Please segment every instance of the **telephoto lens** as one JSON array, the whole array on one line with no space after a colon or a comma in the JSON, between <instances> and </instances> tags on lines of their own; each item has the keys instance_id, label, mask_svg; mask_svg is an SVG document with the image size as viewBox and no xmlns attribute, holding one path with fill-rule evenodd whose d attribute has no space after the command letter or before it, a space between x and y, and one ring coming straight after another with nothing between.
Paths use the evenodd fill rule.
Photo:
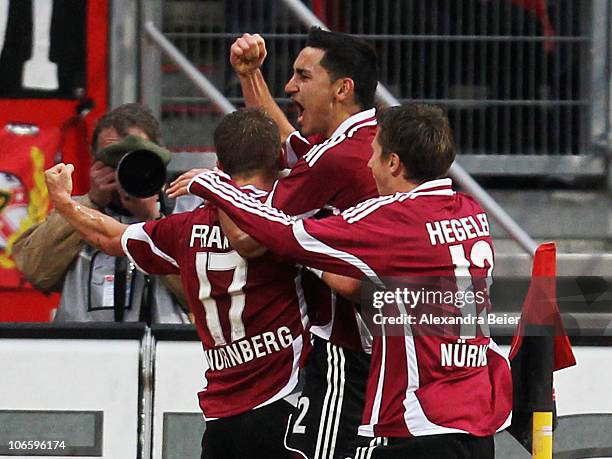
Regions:
<instances>
[{"instance_id":1,"label":"telephoto lens","mask_svg":"<svg viewBox=\"0 0 612 459\"><path fill-rule=\"evenodd\" d=\"M138 198L144 198L156 195L162 190L167 178L166 167L170 160L171 153L162 147L138 136L131 135L118 142L108 146L101 150L95 157L104 163L116 169L118 183L128 195Z\"/></svg>"},{"instance_id":2,"label":"telephoto lens","mask_svg":"<svg viewBox=\"0 0 612 459\"><path fill-rule=\"evenodd\" d=\"M117 173L118 181L123 189L128 195L139 198L146 198L158 194L162 189L166 181L166 169L165 164L161 158L153 152L146 150L134 150L128 152L121 158L117 167Z\"/></svg>"}]
</instances>

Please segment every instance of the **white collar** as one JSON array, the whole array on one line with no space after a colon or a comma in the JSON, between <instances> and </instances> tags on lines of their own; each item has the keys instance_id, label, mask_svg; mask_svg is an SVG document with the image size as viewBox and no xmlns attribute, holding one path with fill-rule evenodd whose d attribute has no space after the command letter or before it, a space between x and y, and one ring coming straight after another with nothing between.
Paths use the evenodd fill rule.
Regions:
<instances>
[{"instance_id":1,"label":"white collar","mask_svg":"<svg viewBox=\"0 0 612 459\"><path fill-rule=\"evenodd\" d=\"M351 116L345 120L340 124L329 138L333 138L345 133L352 127L361 122L376 116L376 112L375 108L371 108L357 113Z\"/></svg>"},{"instance_id":2,"label":"white collar","mask_svg":"<svg viewBox=\"0 0 612 459\"><path fill-rule=\"evenodd\" d=\"M441 188L439 187L449 188L452 190L452 178L443 178L441 179L436 179L425 182L412 189L409 193L413 193L426 191L435 188Z\"/></svg>"},{"instance_id":3,"label":"white collar","mask_svg":"<svg viewBox=\"0 0 612 459\"><path fill-rule=\"evenodd\" d=\"M264 196L268 195L268 192L260 189L255 186L250 184L246 184L246 185L240 187L240 189L244 190L248 190L252 192L254 196L258 197L260 196Z\"/></svg>"}]
</instances>

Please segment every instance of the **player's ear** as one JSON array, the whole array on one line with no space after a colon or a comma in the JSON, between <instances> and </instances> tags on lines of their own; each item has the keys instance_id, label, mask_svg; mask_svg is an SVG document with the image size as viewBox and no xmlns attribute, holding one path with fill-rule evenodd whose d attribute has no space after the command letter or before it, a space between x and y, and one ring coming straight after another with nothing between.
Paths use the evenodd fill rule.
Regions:
<instances>
[{"instance_id":1,"label":"player's ear","mask_svg":"<svg viewBox=\"0 0 612 459\"><path fill-rule=\"evenodd\" d=\"M388 162L390 171L393 176L397 176L403 173L403 170L404 166L400 159L399 155L397 153L391 152L389 156Z\"/></svg>"},{"instance_id":2,"label":"player's ear","mask_svg":"<svg viewBox=\"0 0 612 459\"><path fill-rule=\"evenodd\" d=\"M336 86L335 91L336 97L340 100L349 100L354 98L354 86L355 86L354 82L351 78L345 77L343 78L339 78L335 83Z\"/></svg>"},{"instance_id":3,"label":"player's ear","mask_svg":"<svg viewBox=\"0 0 612 459\"><path fill-rule=\"evenodd\" d=\"M222 171L223 171L223 167L221 163L217 160L216 164L216 168Z\"/></svg>"}]
</instances>

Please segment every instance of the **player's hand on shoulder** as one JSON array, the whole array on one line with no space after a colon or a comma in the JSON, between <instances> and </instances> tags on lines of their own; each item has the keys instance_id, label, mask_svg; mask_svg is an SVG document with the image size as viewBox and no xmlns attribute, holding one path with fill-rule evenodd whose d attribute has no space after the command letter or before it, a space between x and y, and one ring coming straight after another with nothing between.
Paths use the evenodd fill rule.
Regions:
<instances>
[{"instance_id":1,"label":"player's hand on shoulder","mask_svg":"<svg viewBox=\"0 0 612 459\"><path fill-rule=\"evenodd\" d=\"M211 169L203 168L195 168L183 173L177 178L173 181L165 191L167 195L171 198L176 198L188 194L187 186L193 178L201 173L202 173L207 171Z\"/></svg>"},{"instance_id":2,"label":"player's hand on shoulder","mask_svg":"<svg viewBox=\"0 0 612 459\"><path fill-rule=\"evenodd\" d=\"M258 34L251 34L245 33L233 43L230 49L230 62L235 71L239 75L247 75L254 72L261 67L266 57L267 53L264 39Z\"/></svg>"},{"instance_id":3,"label":"player's hand on shoulder","mask_svg":"<svg viewBox=\"0 0 612 459\"><path fill-rule=\"evenodd\" d=\"M57 198L61 197L65 195L70 196L72 192L72 173L74 170L74 166L70 164L59 163L45 171L45 179L50 198L55 202Z\"/></svg>"},{"instance_id":4,"label":"player's hand on shoulder","mask_svg":"<svg viewBox=\"0 0 612 459\"><path fill-rule=\"evenodd\" d=\"M95 161L90 168L90 188L88 195L91 201L100 208L106 207L111 201L113 192L117 190L116 170L111 167L106 165L100 161Z\"/></svg>"}]
</instances>

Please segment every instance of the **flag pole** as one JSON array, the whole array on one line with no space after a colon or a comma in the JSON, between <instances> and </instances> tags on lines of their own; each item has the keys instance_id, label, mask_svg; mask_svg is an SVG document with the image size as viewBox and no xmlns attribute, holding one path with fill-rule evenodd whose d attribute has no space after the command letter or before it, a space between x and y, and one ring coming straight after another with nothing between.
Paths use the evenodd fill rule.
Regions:
<instances>
[{"instance_id":1,"label":"flag pole","mask_svg":"<svg viewBox=\"0 0 612 459\"><path fill-rule=\"evenodd\" d=\"M534 412L532 416L532 436L533 440L532 447L532 459L552 459L553 445L553 413L549 411L544 412Z\"/></svg>"}]
</instances>

